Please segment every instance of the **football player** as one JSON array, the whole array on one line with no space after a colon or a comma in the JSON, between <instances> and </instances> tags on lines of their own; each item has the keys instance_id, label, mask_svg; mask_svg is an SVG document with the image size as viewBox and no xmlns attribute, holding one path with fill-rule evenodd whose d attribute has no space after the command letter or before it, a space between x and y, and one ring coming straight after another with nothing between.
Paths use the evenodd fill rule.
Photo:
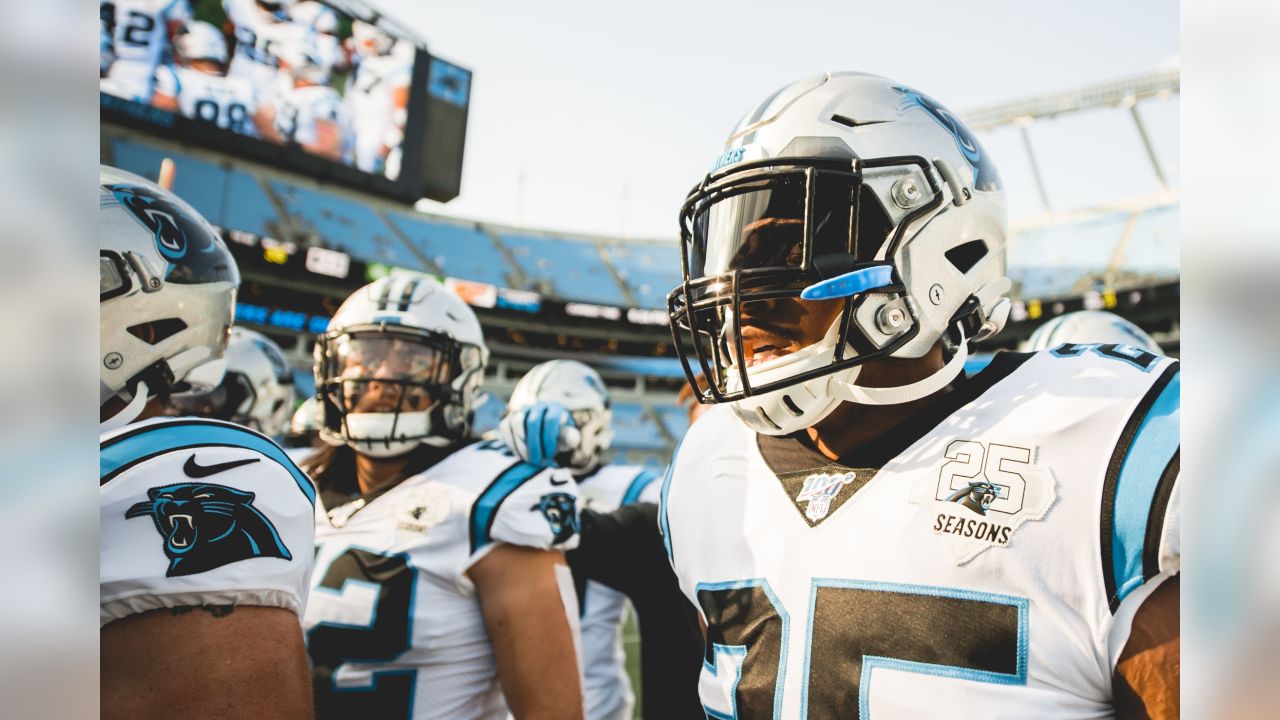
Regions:
<instances>
[{"instance_id":1,"label":"football player","mask_svg":"<svg viewBox=\"0 0 1280 720\"><path fill-rule=\"evenodd\" d=\"M644 468L622 465L600 465L600 456L611 440L609 400L601 379L590 367L572 360L554 360L534 367L517 383L498 431L499 437L523 459L538 465L570 467L579 484L579 491L585 502L581 515L581 540L579 548L567 554L583 601L582 623L587 717L630 717L632 693L622 665L625 660L617 637L624 618L623 596L629 598L635 606L641 639L641 671L644 717L668 720L705 716L695 693L701 660L701 638L692 610L672 574L657 527L657 474Z\"/></svg>"},{"instance_id":2,"label":"football player","mask_svg":"<svg viewBox=\"0 0 1280 720\"><path fill-rule=\"evenodd\" d=\"M473 310L429 276L403 273L375 281L347 298L316 346L316 376L323 446L305 461L318 483L316 573L304 623L313 671L317 717L503 718L510 709L516 718L572 718L583 716L577 629L577 602L561 550L577 545L577 491L569 473L523 463L498 442L470 442L470 421L489 353Z\"/></svg>"},{"instance_id":3,"label":"football player","mask_svg":"<svg viewBox=\"0 0 1280 720\"><path fill-rule=\"evenodd\" d=\"M710 717L1003 717L1177 716L1178 695L1179 363L1128 345L1067 345L1035 354L1003 353L972 379L961 374L971 344L999 331L1008 316L1005 197L993 160L955 114L910 86L861 73L831 73L807 78L781 89L743 115L709 173L689 195L681 211L683 282L668 297L674 339L690 380L702 372L701 402L719 404L690 427L664 479L660 525L684 594L700 609L707 643L699 694Z\"/></svg>"},{"instance_id":4,"label":"football player","mask_svg":"<svg viewBox=\"0 0 1280 720\"><path fill-rule=\"evenodd\" d=\"M100 4L100 18L102 26L111 40L112 60L107 69L100 60L100 71L107 70L101 82L103 91L141 103L150 103L155 70L161 63L167 62L172 38L191 17L189 0L103 0Z\"/></svg>"},{"instance_id":5,"label":"football player","mask_svg":"<svg viewBox=\"0 0 1280 720\"><path fill-rule=\"evenodd\" d=\"M299 463L313 452L315 443L318 439L319 427L319 406L315 396L310 396L300 403L294 412L290 421L286 438L287 452Z\"/></svg>"},{"instance_id":6,"label":"football player","mask_svg":"<svg viewBox=\"0 0 1280 720\"><path fill-rule=\"evenodd\" d=\"M407 116L409 88L414 60L414 47L409 43L396 40L375 25L356 20L352 25L351 50L356 69L345 97L352 110L352 122L355 135L354 160L357 167L367 172L383 173L392 179L398 178L400 150Z\"/></svg>"},{"instance_id":7,"label":"football player","mask_svg":"<svg viewBox=\"0 0 1280 720\"><path fill-rule=\"evenodd\" d=\"M327 85L329 69L312 38L303 37L279 44L276 48L282 75L287 77L287 85L281 90L274 114L273 131L268 137L276 142L299 145L310 153L335 161L343 161L349 146L349 124L346 110L337 91Z\"/></svg>"},{"instance_id":8,"label":"football player","mask_svg":"<svg viewBox=\"0 0 1280 720\"><path fill-rule=\"evenodd\" d=\"M172 413L224 420L246 426L272 438L282 437L290 420L295 396L293 374L279 346L269 338L255 331L233 326L224 356L226 368L222 382L210 393L176 396L172 403Z\"/></svg>"},{"instance_id":9,"label":"football player","mask_svg":"<svg viewBox=\"0 0 1280 720\"><path fill-rule=\"evenodd\" d=\"M258 128L267 122L265 114L258 108L253 84L245 77L230 77L225 74L228 57L225 37L217 28L206 22L199 21L188 24L174 39L177 59L183 64L167 64L157 67L151 104L156 107L214 124L221 128L252 137L258 136Z\"/></svg>"},{"instance_id":10,"label":"football player","mask_svg":"<svg viewBox=\"0 0 1280 720\"><path fill-rule=\"evenodd\" d=\"M223 0L223 7L235 41L234 53L228 68L228 76L248 80L252 86L260 104L265 107L274 107L279 64L273 47L281 33L288 32L290 0L282 2L266 2L262 0Z\"/></svg>"},{"instance_id":11,"label":"football player","mask_svg":"<svg viewBox=\"0 0 1280 720\"><path fill-rule=\"evenodd\" d=\"M310 481L271 440L243 426L213 420L157 417L171 395L210 391L220 383L239 275L231 253L205 220L182 200L141 177L104 167L100 174L100 294L101 341L100 543L101 701L103 718L169 717L311 718L311 693L299 616L306 601L313 548L315 491Z\"/></svg>"},{"instance_id":12,"label":"football player","mask_svg":"<svg viewBox=\"0 0 1280 720\"><path fill-rule=\"evenodd\" d=\"M1100 310L1082 310L1058 316L1040 325L1020 348L1024 353L1051 349L1068 342L1126 345L1138 348L1159 355L1164 354L1160 346L1152 337L1131 321L1113 313Z\"/></svg>"},{"instance_id":13,"label":"football player","mask_svg":"<svg viewBox=\"0 0 1280 720\"><path fill-rule=\"evenodd\" d=\"M536 465L553 465L568 468L576 480L584 508L603 514L637 502L658 502L658 473L643 467L619 464L601 465L602 455L612 440L610 401L602 379L591 367L573 360L552 360L533 367L516 385L508 403L508 414L499 425L499 437L523 459ZM596 582L585 581L581 590L582 617L581 622L585 676L584 692L587 719L631 718L634 699L626 671L620 632L626 617L625 595ZM559 450L561 434L568 434L563 450Z\"/></svg>"}]
</instances>

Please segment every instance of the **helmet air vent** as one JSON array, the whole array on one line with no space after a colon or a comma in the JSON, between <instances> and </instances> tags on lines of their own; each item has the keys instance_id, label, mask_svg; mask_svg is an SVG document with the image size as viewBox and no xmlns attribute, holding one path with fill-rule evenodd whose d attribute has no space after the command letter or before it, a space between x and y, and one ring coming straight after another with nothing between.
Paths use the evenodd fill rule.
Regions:
<instances>
[{"instance_id":1,"label":"helmet air vent","mask_svg":"<svg viewBox=\"0 0 1280 720\"><path fill-rule=\"evenodd\" d=\"M945 252L945 257L962 274L968 273L974 266L988 254L988 248L985 242L979 238L961 244Z\"/></svg>"},{"instance_id":2,"label":"helmet air vent","mask_svg":"<svg viewBox=\"0 0 1280 720\"><path fill-rule=\"evenodd\" d=\"M188 327L184 321L178 318L169 318L135 325L126 328L128 332L143 341L151 345L155 345L175 335Z\"/></svg>"}]
</instances>

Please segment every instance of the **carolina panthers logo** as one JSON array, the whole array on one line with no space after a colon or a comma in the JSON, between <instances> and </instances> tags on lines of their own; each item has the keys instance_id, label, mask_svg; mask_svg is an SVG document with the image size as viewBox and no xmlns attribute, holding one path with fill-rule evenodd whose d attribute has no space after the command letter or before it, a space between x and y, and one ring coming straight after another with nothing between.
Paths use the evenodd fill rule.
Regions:
<instances>
[{"instance_id":1,"label":"carolina panthers logo","mask_svg":"<svg viewBox=\"0 0 1280 720\"><path fill-rule=\"evenodd\" d=\"M1000 488L992 483L981 481L969 483L966 487L959 489L947 497L947 501L958 503L981 515L986 515L992 504L1000 495Z\"/></svg>"},{"instance_id":2,"label":"carolina panthers logo","mask_svg":"<svg viewBox=\"0 0 1280 720\"><path fill-rule=\"evenodd\" d=\"M291 555L271 522L251 504L255 494L224 486L210 483L179 483L148 489L149 500L134 504L125 513L126 518L151 517L157 530L164 539L164 553L171 560L166 577L184 576L205 572L230 563L257 557L274 557L291 560Z\"/></svg>"},{"instance_id":3,"label":"carolina panthers logo","mask_svg":"<svg viewBox=\"0 0 1280 720\"><path fill-rule=\"evenodd\" d=\"M903 95L900 106L903 110L918 106L927 113L954 137L957 147L964 156L973 170L975 189L983 191L996 190L1001 188L1000 178L994 164L985 152L974 134L949 110L932 98L908 87L896 86L892 88Z\"/></svg>"},{"instance_id":4,"label":"carolina panthers logo","mask_svg":"<svg viewBox=\"0 0 1280 720\"><path fill-rule=\"evenodd\" d=\"M531 506L530 511L536 510L540 511L549 524L554 534L553 544L558 544L566 541L579 532L580 528L575 496L567 493L549 493L542 496L537 504Z\"/></svg>"}]
</instances>

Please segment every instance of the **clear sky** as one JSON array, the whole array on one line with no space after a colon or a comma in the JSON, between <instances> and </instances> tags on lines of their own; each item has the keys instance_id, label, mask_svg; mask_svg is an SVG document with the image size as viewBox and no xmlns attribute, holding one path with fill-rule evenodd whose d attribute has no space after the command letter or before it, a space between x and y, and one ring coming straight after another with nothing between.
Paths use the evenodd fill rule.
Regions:
<instances>
[{"instance_id":1,"label":"clear sky","mask_svg":"<svg viewBox=\"0 0 1280 720\"><path fill-rule=\"evenodd\" d=\"M649 0L633 3L566 0L429 3L418 0L372 0L387 12L419 31L434 53L475 71L461 196L446 205L422 201L424 211L544 228L641 238L674 238L679 204L717 154L729 129L746 109L791 80L826 70L862 70L889 76L933 95L956 112L1168 67L1178 61L1179 35L1177 0L1075 0L1061 3L1020 0L739 1L731 2ZM1031 130L1056 210L1148 194L1157 188L1135 130L1124 111L1109 110L1035 124ZM982 136L1010 191L1011 215L1016 222L1042 212L1019 137L1011 129ZM1178 99L1140 105L1168 172L1177 184Z\"/></svg>"}]
</instances>

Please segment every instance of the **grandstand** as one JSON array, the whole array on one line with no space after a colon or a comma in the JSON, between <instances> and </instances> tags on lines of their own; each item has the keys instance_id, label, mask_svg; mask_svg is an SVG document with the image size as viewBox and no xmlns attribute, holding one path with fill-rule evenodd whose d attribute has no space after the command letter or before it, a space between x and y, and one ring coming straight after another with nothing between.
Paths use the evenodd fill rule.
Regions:
<instances>
[{"instance_id":1,"label":"grandstand","mask_svg":"<svg viewBox=\"0 0 1280 720\"><path fill-rule=\"evenodd\" d=\"M363 283L399 267L446 277L478 311L494 358L485 385L491 397L476 413L480 430L494 427L514 383L532 365L549 358L571 356L598 367L613 393L617 456L631 462L662 463L688 424L674 397L685 380L666 330L666 295L680 280L678 251L672 239L633 240L542 231L437 216L265 167L103 124L102 161L154 178L163 156L176 158L178 169L174 190L229 234L244 277L238 312L240 320L277 338L295 365L301 387L309 387L311 341L344 296ZM1031 98L968 114L977 130L1017 124L1020 128L1070 112L1107 106L1131 111L1163 189L1154 197L1061 213L1049 212L1046 192L1046 214L1015 225L1009 252L1016 299L1010 325L987 349L1013 347L1047 317L1082 308L1111 308L1140 324L1170 351L1178 348L1178 205L1134 108L1138 101L1178 91L1176 71L1042 98Z\"/></svg>"}]
</instances>

